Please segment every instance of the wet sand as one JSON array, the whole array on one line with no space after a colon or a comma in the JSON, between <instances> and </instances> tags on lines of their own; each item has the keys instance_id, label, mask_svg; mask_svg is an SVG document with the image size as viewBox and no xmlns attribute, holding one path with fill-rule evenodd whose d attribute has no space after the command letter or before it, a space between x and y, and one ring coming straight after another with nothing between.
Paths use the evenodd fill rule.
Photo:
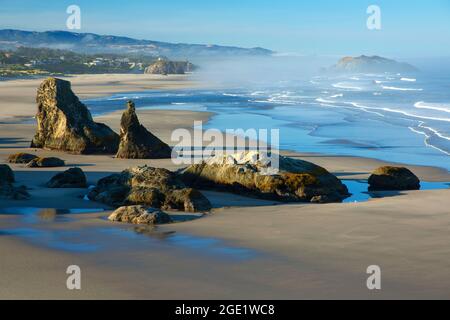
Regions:
<instances>
[{"instance_id":1,"label":"wet sand","mask_svg":"<svg viewBox=\"0 0 450 320\"><path fill-rule=\"evenodd\" d=\"M105 155L78 156L60 152L28 149L35 128L34 124L20 124L17 117L29 117L35 113L34 96L38 80L22 80L0 84L0 164L9 154L20 151L56 156L66 160L66 168L32 169L12 164L18 183L29 186L32 199L24 201L0 200L0 271L0 298L89 298L183 299L220 298L248 299L369 298L450 298L450 281L447 275L450 268L449 230L450 222L450 190L443 190L403 192L397 196L371 200L367 202L323 205L297 204L286 205L214 192L204 192L214 206L213 212L200 218L185 215L189 221L162 226L149 230L107 221L109 207L82 199L86 189L48 189L43 186L55 172L77 165L86 172L90 184L104 176L131 166L144 164L172 169L179 168L169 160L124 160ZM85 76L74 79L74 92L81 97L101 96L111 93L153 88L181 88L190 85L187 78L178 79L166 78L153 80L128 75L123 77ZM344 179L365 179L374 168L387 163L371 159L285 152L284 154L315 162ZM182 111L138 110L140 121L155 134L170 144L170 134L174 128L191 128L194 120L207 120L211 115L206 113ZM39 215L23 216L2 213L2 208L17 207L50 207L58 208L104 208L105 212L58 215L45 218ZM421 179L429 181L450 181L449 172L438 168L409 166ZM366 289L366 267L373 264L380 265L382 272L382 291L374 292ZM71 291L66 288L66 267L75 264L82 269L82 291ZM96 117L117 131L121 112Z\"/></svg>"}]
</instances>

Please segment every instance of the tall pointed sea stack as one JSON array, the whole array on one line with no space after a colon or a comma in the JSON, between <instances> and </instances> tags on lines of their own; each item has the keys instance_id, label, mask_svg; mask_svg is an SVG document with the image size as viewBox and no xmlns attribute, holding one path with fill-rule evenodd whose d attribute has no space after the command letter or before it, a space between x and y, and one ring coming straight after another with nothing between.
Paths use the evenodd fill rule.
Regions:
<instances>
[{"instance_id":1,"label":"tall pointed sea stack","mask_svg":"<svg viewBox=\"0 0 450 320\"><path fill-rule=\"evenodd\" d=\"M171 158L171 148L151 133L143 126L139 122L138 118L135 111L135 104L130 100L127 104L127 109L123 114L121 119L120 140L119 149L116 156L117 158L140 159L150 159Z\"/></svg>"},{"instance_id":2,"label":"tall pointed sea stack","mask_svg":"<svg viewBox=\"0 0 450 320\"><path fill-rule=\"evenodd\" d=\"M107 126L104 124L94 122L90 112L84 104L80 102L78 98L72 91L70 82L55 78L48 78L42 82L38 89L36 101L38 105L37 122L38 126L37 131L32 141L31 146L32 147L66 151L78 154L101 153L116 153L119 142L119 136Z\"/></svg>"}]
</instances>

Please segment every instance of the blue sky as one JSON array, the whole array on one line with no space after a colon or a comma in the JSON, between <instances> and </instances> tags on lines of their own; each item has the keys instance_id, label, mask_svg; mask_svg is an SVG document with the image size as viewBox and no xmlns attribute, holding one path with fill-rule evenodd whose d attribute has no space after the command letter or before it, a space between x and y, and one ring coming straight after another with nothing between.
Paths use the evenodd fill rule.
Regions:
<instances>
[{"instance_id":1,"label":"blue sky","mask_svg":"<svg viewBox=\"0 0 450 320\"><path fill-rule=\"evenodd\" d=\"M409 57L450 56L450 0L408 1L401 0L377 1L351 0L340 1L324 0L307 1L295 0L230 0L224 1L184 0L131 0L127 1L81 0L14 0L0 0L0 28L13 28L29 30L64 30L67 17L66 10L68 5L75 4L80 6L82 15L82 28L80 32L121 35L162 41L232 45L248 47L262 46L281 52L293 52L303 54L335 55L352 54L377 54L395 57ZM366 8L372 4L380 5L382 16L382 29L378 31L371 31L366 28Z\"/></svg>"}]
</instances>

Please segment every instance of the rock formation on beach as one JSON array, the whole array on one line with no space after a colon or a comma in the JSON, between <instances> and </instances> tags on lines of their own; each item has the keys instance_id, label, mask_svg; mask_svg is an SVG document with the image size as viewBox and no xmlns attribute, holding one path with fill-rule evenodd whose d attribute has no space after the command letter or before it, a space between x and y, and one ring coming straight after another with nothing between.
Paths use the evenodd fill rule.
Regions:
<instances>
[{"instance_id":1,"label":"rock formation on beach","mask_svg":"<svg viewBox=\"0 0 450 320\"><path fill-rule=\"evenodd\" d=\"M377 56L367 56L363 55L358 57L344 57L339 60L336 65L335 65L328 70L333 72L360 73L368 73L401 72L414 72L418 71L416 68L409 64L400 62L393 60Z\"/></svg>"},{"instance_id":2,"label":"rock formation on beach","mask_svg":"<svg viewBox=\"0 0 450 320\"><path fill-rule=\"evenodd\" d=\"M349 196L347 187L336 177L323 168L312 163L301 160L279 156L279 172L274 174L264 173L269 167L270 159L257 152L252 151L228 155L218 155L198 164L192 165L180 172L183 180L186 184L197 188L218 189L268 199L291 202L314 202L318 203L339 202Z\"/></svg>"},{"instance_id":3,"label":"rock formation on beach","mask_svg":"<svg viewBox=\"0 0 450 320\"><path fill-rule=\"evenodd\" d=\"M167 214L158 209L139 205L134 206L126 206L120 207L113 212L108 218L111 221L123 222L127 223L138 224L144 224L148 225L161 224L173 222L171 217Z\"/></svg>"},{"instance_id":4,"label":"rock formation on beach","mask_svg":"<svg viewBox=\"0 0 450 320\"><path fill-rule=\"evenodd\" d=\"M128 169L118 174L111 175L99 180L95 188L90 191L88 195L89 199L107 204L112 206L141 205L170 210L177 210L190 212L207 211L211 209L211 205L207 198L202 195L198 190L186 187L176 174L166 169L143 166Z\"/></svg>"},{"instance_id":5,"label":"rock formation on beach","mask_svg":"<svg viewBox=\"0 0 450 320\"><path fill-rule=\"evenodd\" d=\"M38 112L36 117L38 126L37 131L31 143L31 147L68 151L76 154L105 153L112 154L116 152L119 142L119 136L104 124L94 122L92 117L86 106L80 102L77 96L72 92L70 82L55 78L48 78L42 82L38 90L37 96Z\"/></svg>"},{"instance_id":6,"label":"rock formation on beach","mask_svg":"<svg viewBox=\"0 0 450 320\"><path fill-rule=\"evenodd\" d=\"M174 74L184 74L193 70L194 68L193 64L187 61L171 61L159 58L158 60L149 66L145 69L144 73L149 74L159 74L163 75Z\"/></svg>"},{"instance_id":7,"label":"rock formation on beach","mask_svg":"<svg viewBox=\"0 0 450 320\"><path fill-rule=\"evenodd\" d=\"M38 157L36 158L35 158L29 162L28 162L26 166L31 168L40 167L61 167L65 165L65 161L55 157Z\"/></svg>"},{"instance_id":8,"label":"rock formation on beach","mask_svg":"<svg viewBox=\"0 0 450 320\"><path fill-rule=\"evenodd\" d=\"M384 166L377 169L373 172L368 181L369 185L369 190L373 191L382 190L420 190L420 181L418 177L408 169L403 167Z\"/></svg>"},{"instance_id":9,"label":"rock formation on beach","mask_svg":"<svg viewBox=\"0 0 450 320\"><path fill-rule=\"evenodd\" d=\"M86 177L83 171L79 168L75 167L76 168L71 168L63 172L58 173L54 176L51 179L46 185L49 188L86 188L87 184Z\"/></svg>"},{"instance_id":10,"label":"rock formation on beach","mask_svg":"<svg viewBox=\"0 0 450 320\"><path fill-rule=\"evenodd\" d=\"M15 187L13 184L15 181L14 173L11 168L7 165L0 165L0 198L6 199L21 200L27 199L30 197L25 186Z\"/></svg>"},{"instance_id":11,"label":"rock formation on beach","mask_svg":"<svg viewBox=\"0 0 450 320\"><path fill-rule=\"evenodd\" d=\"M36 155L25 153L15 153L17 154L12 154L8 157L8 161L9 163L22 164L26 164L35 159L38 158Z\"/></svg>"},{"instance_id":12,"label":"rock formation on beach","mask_svg":"<svg viewBox=\"0 0 450 320\"><path fill-rule=\"evenodd\" d=\"M123 114L121 119L120 142L118 151L116 155L117 158L136 159L150 159L171 158L171 148L147 130L139 121L135 111L135 104L130 100L127 104L127 109Z\"/></svg>"}]
</instances>

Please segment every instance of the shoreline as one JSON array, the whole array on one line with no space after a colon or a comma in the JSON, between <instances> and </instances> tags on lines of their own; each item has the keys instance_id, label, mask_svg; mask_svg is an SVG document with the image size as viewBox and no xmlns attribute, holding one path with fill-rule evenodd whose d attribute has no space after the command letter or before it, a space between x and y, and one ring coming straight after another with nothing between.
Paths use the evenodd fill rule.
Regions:
<instances>
[{"instance_id":1,"label":"shoreline","mask_svg":"<svg viewBox=\"0 0 450 320\"><path fill-rule=\"evenodd\" d=\"M83 75L67 75L61 78L72 82L72 87L74 91L80 99L102 98L117 94L132 92L140 92L150 90L168 90L201 88L205 88L205 85L190 79L190 74L182 75L172 75L166 76L142 74L87 74ZM317 161L320 166L322 158L333 158L337 159L341 162L347 160L351 162L366 162L371 163L375 166L393 165L400 166L404 166L416 172L421 180L432 182L450 182L450 171L444 168L436 166L417 165L400 162L392 162L370 157L347 155L306 152L302 152L286 149L281 149L280 154L315 159L311 162ZM9 123L14 124L26 123L34 118L35 106L33 101L33 111L30 111L29 101L31 101L30 97L22 96L20 97L28 100L27 108L22 107L14 112L25 113L19 116L16 115L11 118L5 118L4 112L0 112L0 123L5 124ZM112 122L113 118L119 119L123 110L104 113L93 117L101 122L108 118L110 122L108 125L118 133L118 126ZM42 78L40 79L27 79L13 80L9 83L12 87L16 86L20 86L25 83L27 88L31 85L36 85L36 89ZM173 111L177 111L195 114L204 114L200 117L206 123L210 121L217 113L205 111L178 110L174 109ZM0 81L0 96L4 97L4 89ZM148 111L154 111L167 112L172 110L153 109ZM364 179L364 175L354 176L353 179ZM182 128L193 129L187 123ZM17 122L13 119L26 119ZM145 111L137 109L138 113ZM170 146L170 141L165 140Z\"/></svg>"},{"instance_id":2,"label":"shoreline","mask_svg":"<svg viewBox=\"0 0 450 320\"><path fill-rule=\"evenodd\" d=\"M152 160L113 159L111 155L78 155L55 151L30 149L28 144L35 131L35 124L4 123L0 125L0 163L12 152L29 152L45 156L55 155L66 160L66 167L36 169L12 164L18 183L30 187L31 199L23 201L3 200L0 206L0 254L6 258L1 261L0 298L131 299L180 299L189 294L190 299L250 299L351 299L441 298L449 297L446 265L450 265L448 250L450 214L447 209L450 205L449 190L406 191L393 196L356 203L311 204L307 203L277 204L273 202L243 197L234 194L205 191L214 209L200 219L159 226L151 230L126 224L109 222L106 218L111 211L107 206L82 199L86 189L49 189L42 186L55 174L75 165L83 169L90 185L100 178L129 167L146 164L171 170L179 168L168 159ZM152 110L137 110L140 122L163 141L169 142L172 129L182 127L193 131L193 120L207 121L213 114L200 111ZM322 166L342 179L366 178L370 172L384 162L374 159L283 151L283 155L298 157ZM2 208L23 206L46 208L50 202L54 208L92 208L96 213L56 215L52 221L39 218L28 220L20 215L2 214ZM383 290L374 294L365 288L366 268L372 264L381 265L383 272ZM83 79L74 89L75 94L103 94L112 88L123 88L120 82L103 86L100 78L97 85ZM66 267L75 264L82 268L83 282L81 291L69 291L66 287ZM420 178L437 179L450 176L437 167L413 167ZM21 84L13 93L22 98L21 112L35 111L30 88L24 93L20 88L30 84ZM118 132L121 110L94 118ZM14 97L11 93L8 99L0 99L0 120ZM171 82L172 87L187 87L185 80ZM124 86L132 89L134 80L127 79ZM156 79L156 86L171 86ZM141 86L152 86L147 78Z\"/></svg>"}]
</instances>

